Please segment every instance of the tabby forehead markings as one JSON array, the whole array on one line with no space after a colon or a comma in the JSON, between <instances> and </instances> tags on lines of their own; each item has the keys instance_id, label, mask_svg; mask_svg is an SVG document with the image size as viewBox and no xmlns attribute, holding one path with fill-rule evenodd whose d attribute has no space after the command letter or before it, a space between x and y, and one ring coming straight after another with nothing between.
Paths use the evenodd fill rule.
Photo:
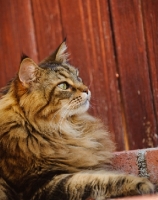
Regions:
<instances>
[{"instance_id":1,"label":"tabby forehead markings","mask_svg":"<svg viewBox=\"0 0 158 200\"><path fill-rule=\"evenodd\" d=\"M70 85L74 85L74 81L72 80L70 76L66 76L62 73L58 74L57 76L60 80L60 82L58 83L57 84L62 83L61 82L62 80L64 83L64 81L69 83Z\"/></svg>"}]
</instances>

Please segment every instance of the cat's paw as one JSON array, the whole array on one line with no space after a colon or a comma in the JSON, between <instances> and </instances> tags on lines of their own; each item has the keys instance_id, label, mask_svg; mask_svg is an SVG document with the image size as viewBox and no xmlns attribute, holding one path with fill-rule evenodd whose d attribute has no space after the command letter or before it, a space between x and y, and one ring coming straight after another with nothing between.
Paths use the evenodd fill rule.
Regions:
<instances>
[{"instance_id":1,"label":"cat's paw","mask_svg":"<svg viewBox=\"0 0 158 200\"><path fill-rule=\"evenodd\" d=\"M135 176L132 182L132 187L131 189L133 190L130 190L134 192L132 192L133 194L131 195L137 195L150 194L154 193L154 189L155 189L154 185L146 178L136 177Z\"/></svg>"},{"instance_id":2,"label":"cat's paw","mask_svg":"<svg viewBox=\"0 0 158 200\"><path fill-rule=\"evenodd\" d=\"M154 193L155 186L154 188L154 186L148 179L144 178L139 178L137 185L137 189L139 194L150 194Z\"/></svg>"},{"instance_id":3,"label":"cat's paw","mask_svg":"<svg viewBox=\"0 0 158 200\"><path fill-rule=\"evenodd\" d=\"M155 186L155 193L157 193L158 195L158 182Z\"/></svg>"},{"instance_id":4,"label":"cat's paw","mask_svg":"<svg viewBox=\"0 0 158 200\"><path fill-rule=\"evenodd\" d=\"M146 178L133 176L134 175L127 175L123 185L122 184L122 189L120 195L121 196L132 196L139 195L150 194L154 193L154 189L155 189L154 185ZM119 194L118 195L119 197Z\"/></svg>"}]
</instances>

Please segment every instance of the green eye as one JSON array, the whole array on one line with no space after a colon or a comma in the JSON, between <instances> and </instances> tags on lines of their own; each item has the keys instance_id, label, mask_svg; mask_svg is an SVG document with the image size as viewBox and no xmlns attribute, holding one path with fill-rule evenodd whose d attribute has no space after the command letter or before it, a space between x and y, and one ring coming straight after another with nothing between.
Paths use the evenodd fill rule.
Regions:
<instances>
[{"instance_id":1,"label":"green eye","mask_svg":"<svg viewBox=\"0 0 158 200\"><path fill-rule=\"evenodd\" d=\"M64 82L65 83L60 83L58 86L59 88L63 90L67 90L70 86L68 83Z\"/></svg>"}]
</instances>

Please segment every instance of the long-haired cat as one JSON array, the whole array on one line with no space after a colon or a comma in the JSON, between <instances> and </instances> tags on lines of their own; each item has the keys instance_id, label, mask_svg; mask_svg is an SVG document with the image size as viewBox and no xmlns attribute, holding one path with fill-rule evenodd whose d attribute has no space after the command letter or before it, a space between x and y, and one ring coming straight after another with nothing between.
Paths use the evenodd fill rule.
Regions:
<instances>
[{"instance_id":1,"label":"long-haired cat","mask_svg":"<svg viewBox=\"0 0 158 200\"><path fill-rule=\"evenodd\" d=\"M100 200L112 197L116 197L132 195L139 195L154 192L154 186L147 179L108 171L106 167L111 161L113 151L115 147L102 123L97 119L87 113L91 94L87 86L85 86L80 77L78 70L68 63L67 58L68 54L65 52L67 48L65 40L50 57L47 58L38 65L31 59L27 57L23 58L21 62L18 74L5 89L5 91L0 101L0 199L7 200L80 200L93 199Z\"/></svg>"}]
</instances>

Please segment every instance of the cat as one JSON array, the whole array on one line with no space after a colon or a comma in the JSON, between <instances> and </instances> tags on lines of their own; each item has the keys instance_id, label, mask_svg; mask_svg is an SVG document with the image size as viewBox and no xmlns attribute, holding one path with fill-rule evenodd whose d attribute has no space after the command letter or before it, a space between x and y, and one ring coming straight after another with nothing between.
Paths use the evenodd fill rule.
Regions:
<instances>
[{"instance_id":1,"label":"cat","mask_svg":"<svg viewBox=\"0 0 158 200\"><path fill-rule=\"evenodd\" d=\"M88 199L101 200L112 197L118 197L136 195L140 195L154 192L154 186L150 181L144 178L109 171L108 167L111 162L115 145L112 141L108 132L100 120L95 118L88 113L91 92L79 76L79 71L68 62L68 57L66 41L63 41L59 46L54 53L37 65L31 58L24 56L20 64L19 70L15 78L5 87L4 92L0 100L0 200L84 200Z\"/></svg>"}]
</instances>

